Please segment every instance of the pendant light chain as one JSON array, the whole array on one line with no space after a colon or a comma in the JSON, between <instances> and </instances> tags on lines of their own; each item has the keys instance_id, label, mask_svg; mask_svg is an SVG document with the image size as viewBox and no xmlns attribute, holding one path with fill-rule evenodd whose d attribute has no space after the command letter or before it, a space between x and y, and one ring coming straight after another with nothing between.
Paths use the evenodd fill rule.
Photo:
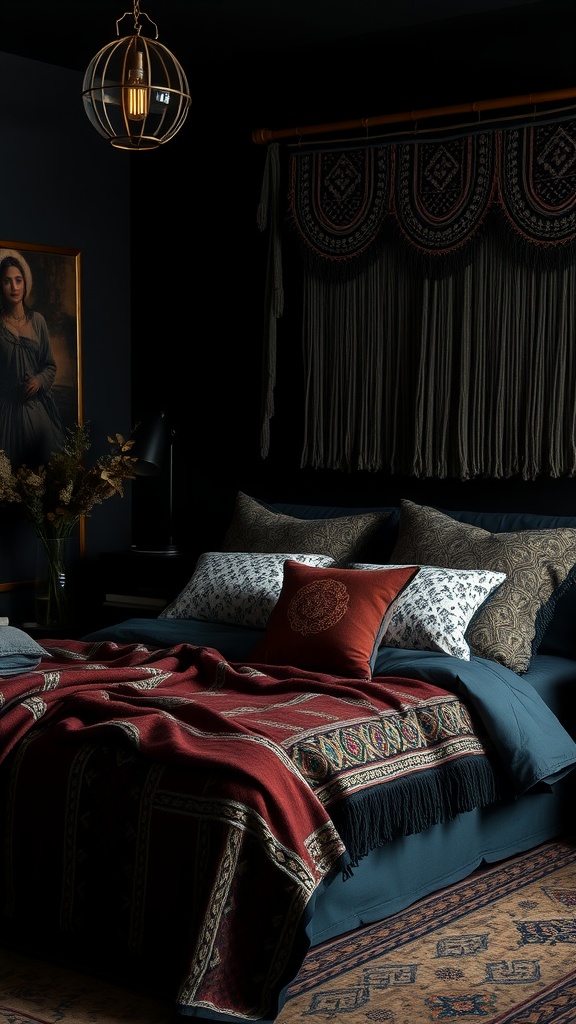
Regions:
<instances>
[{"instance_id":1,"label":"pendant light chain","mask_svg":"<svg viewBox=\"0 0 576 1024\"><path fill-rule=\"evenodd\" d=\"M140 20L140 0L134 0L133 10L134 16L134 28L138 35L140 35L141 29Z\"/></svg>"}]
</instances>

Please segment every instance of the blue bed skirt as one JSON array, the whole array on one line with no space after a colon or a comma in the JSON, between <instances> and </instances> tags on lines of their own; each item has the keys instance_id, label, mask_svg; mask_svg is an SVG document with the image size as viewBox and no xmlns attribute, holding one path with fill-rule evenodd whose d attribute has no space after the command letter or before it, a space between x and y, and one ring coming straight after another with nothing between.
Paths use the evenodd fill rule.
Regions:
<instances>
[{"instance_id":1,"label":"blue bed skirt","mask_svg":"<svg viewBox=\"0 0 576 1024\"><path fill-rule=\"evenodd\" d=\"M418 834L407 836L374 850L355 868L352 876L346 879L339 875L318 895L309 928L310 944L314 945L400 912L418 900L466 877L483 864L496 862L535 847L548 840L568 832L567 824L569 809L574 800L574 778L568 776L546 792L528 794L513 802L505 802L485 809L468 812L451 821L430 828Z\"/></svg>"}]
</instances>

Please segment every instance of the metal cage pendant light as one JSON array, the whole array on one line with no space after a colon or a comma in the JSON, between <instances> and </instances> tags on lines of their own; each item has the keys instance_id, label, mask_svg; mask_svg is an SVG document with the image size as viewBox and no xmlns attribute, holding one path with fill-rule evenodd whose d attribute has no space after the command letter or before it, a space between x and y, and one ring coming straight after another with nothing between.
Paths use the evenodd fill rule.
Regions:
<instances>
[{"instance_id":1,"label":"metal cage pendant light","mask_svg":"<svg viewBox=\"0 0 576 1024\"><path fill-rule=\"evenodd\" d=\"M116 148L127 150L147 150L155 148L168 141L179 131L185 121L191 102L187 79L182 67L170 51L158 41L158 30L156 24L140 8L139 0L133 0L134 34L117 39L101 49L93 58L84 74L82 94L85 111L96 130ZM146 17L155 30L154 40L142 35L141 14ZM115 24L118 37L120 22L131 13L126 11Z\"/></svg>"}]
</instances>

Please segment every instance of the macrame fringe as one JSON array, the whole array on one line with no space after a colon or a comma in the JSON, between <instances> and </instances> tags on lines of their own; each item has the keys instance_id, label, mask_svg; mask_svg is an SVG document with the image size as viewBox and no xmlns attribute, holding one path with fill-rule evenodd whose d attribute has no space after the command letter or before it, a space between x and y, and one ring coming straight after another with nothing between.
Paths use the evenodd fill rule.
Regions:
<instances>
[{"instance_id":1,"label":"macrame fringe","mask_svg":"<svg viewBox=\"0 0 576 1024\"><path fill-rule=\"evenodd\" d=\"M279 222L280 164L278 144L276 144L269 147L267 153L260 200L257 212L257 224L260 231L264 231L269 224L269 237L265 294L265 317L263 347L262 382L263 404L261 430L261 454L264 459L269 454L270 440L270 421L274 414L274 394L277 364L277 320L283 316L284 300L281 240Z\"/></svg>"},{"instance_id":2,"label":"macrame fringe","mask_svg":"<svg viewBox=\"0 0 576 1024\"><path fill-rule=\"evenodd\" d=\"M442 239L431 239L429 252L414 246L404 234L392 201L384 203L387 164L372 162L382 177L370 193L374 202L367 211L348 202L345 189L356 181L343 164L334 187L342 190L347 202L340 219L350 235L321 218L321 203L335 201L329 187L321 195L318 184L303 174L306 203L291 205L301 213L302 225L287 221L302 244L304 272L303 302L304 424L300 468L374 472L425 479L445 479L571 477L576 475L576 264L576 172L562 162L561 139L554 139L555 124L540 140L540 163L518 131L502 132L501 143L510 175L502 184L490 161L490 146L483 155L485 177L495 173L494 191L460 189L469 200L466 240L440 253L432 250ZM258 215L260 230L270 221L265 307L261 455L268 456L276 377L277 321L283 310L282 263L278 206L280 169L278 145L269 147ZM404 182L404 217L417 238L434 231L434 220L411 204ZM552 159L558 168L558 201L542 168ZM534 175L522 174L523 146L530 151ZM576 143L576 121L564 122L562 134ZM371 214L382 218L381 229L373 231L376 220L367 220L364 233L357 219ZM313 237L327 252L321 257L314 248ZM354 244L359 251L343 258ZM354 165L364 182L362 164ZM557 216L563 196L562 219ZM441 146L433 156L443 158ZM463 233L453 232L454 243Z\"/></svg>"},{"instance_id":3,"label":"macrame fringe","mask_svg":"<svg viewBox=\"0 0 576 1024\"><path fill-rule=\"evenodd\" d=\"M488 233L499 239L503 248L513 255L521 266L538 271L546 270L555 271L564 269L576 261L576 238L554 245L538 244L523 237L511 228L510 223L501 207L495 205L487 212L486 217L472 234L459 246L434 253L430 253L410 243L404 238L397 222L391 216L383 221L381 228L373 242L366 250L352 257L335 259L324 256L309 246L297 228L292 217L288 215L287 228L296 238L301 255L304 274L328 283L349 281L358 277L381 258L387 244L393 240L402 261L411 265L415 274L424 274L427 278L440 280L459 272L474 262L480 246L484 244Z\"/></svg>"},{"instance_id":4,"label":"macrame fringe","mask_svg":"<svg viewBox=\"0 0 576 1024\"><path fill-rule=\"evenodd\" d=\"M475 259L448 276L417 274L397 239L390 242L376 263L352 280L329 281L312 275L304 279L303 340L305 385L304 430L301 467L376 472L436 479L511 478L532 480L543 474L554 478L576 474L576 355L572 340L576 334L576 265L570 262L557 270L518 263L494 225L475 250Z\"/></svg>"}]
</instances>

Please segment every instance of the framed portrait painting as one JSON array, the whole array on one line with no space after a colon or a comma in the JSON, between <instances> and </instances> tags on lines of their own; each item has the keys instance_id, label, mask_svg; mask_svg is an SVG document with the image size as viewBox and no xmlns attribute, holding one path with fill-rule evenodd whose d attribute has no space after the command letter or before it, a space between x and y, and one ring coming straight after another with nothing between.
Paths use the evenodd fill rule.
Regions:
<instances>
[{"instance_id":1,"label":"framed portrait painting","mask_svg":"<svg viewBox=\"0 0 576 1024\"><path fill-rule=\"evenodd\" d=\"M14 469L21 465L36 466L46 462L50 454L61 446L68 428L82 422L80 308L80 252L75 249L21 242L0 240L0 448L6 452ZM8 565L14 545L4 552L0 574L0 590L14 589L28 582L34 571L34 564L18 542L17 519L12 515L16 550L12 566Z\"/></svg>"}]
</instances>

